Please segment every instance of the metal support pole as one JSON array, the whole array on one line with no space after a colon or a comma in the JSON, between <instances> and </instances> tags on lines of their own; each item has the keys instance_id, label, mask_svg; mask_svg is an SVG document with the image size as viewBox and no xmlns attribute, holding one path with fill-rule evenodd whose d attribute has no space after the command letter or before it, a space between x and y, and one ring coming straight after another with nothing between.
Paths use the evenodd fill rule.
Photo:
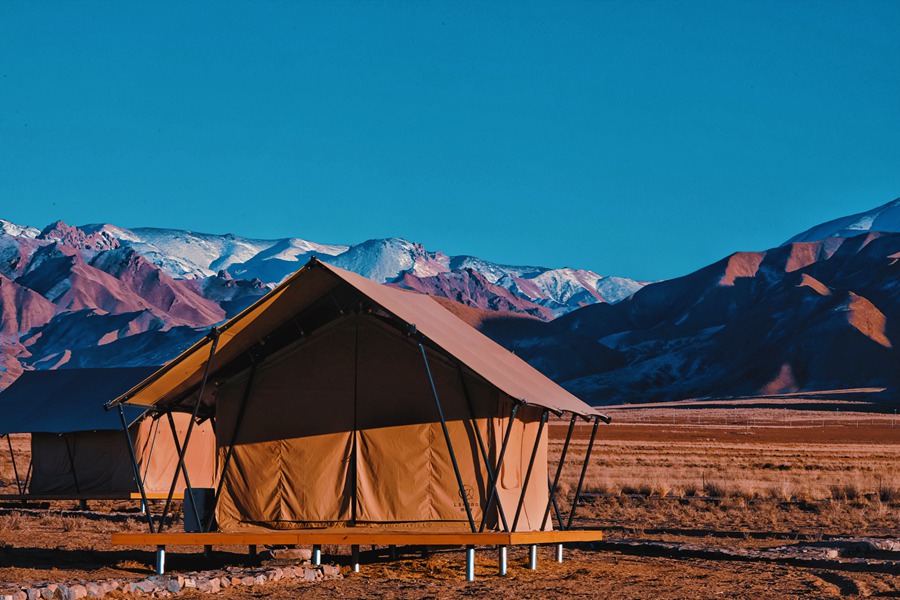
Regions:
<instances>
[{"instance_id":1,"label":"metal support pole","mask_svg":"<svg viewBox=\"0 0 900 600\"><path fill-rule=\"evenodd\" d=\"M475 580L475 545L466 545L466 581L471 582Z\"/></svg>"},{"instance_id":2,"label":"metal support pole","mask_svg":"<svg viewBox=\"0 0 900 600\"><path fill-rule=\"evenodd\" d=\"M519 403L513 403L511 409L508 423L501 447L495 471L497 476L491 488L483 513L482 521L479 530L480 532L484 531L487 517L493 502L496 497L497 488L499 481L500 473L507 448ZM509 531L508 523L504 520L503 525L505 531Z\"/></svg>"},{"instance_id":3,"label":"metal support pole","mask_svg":"<svg viewBox=\"0 0 900 600\"><path fill-rule=\"evenodd\" d=\"M477 531L472 512L454 450L434 381L432 376L425 349L420 341L419 346L437 409L446 443L449 451L452 464L459 488L459 493L463 501L472 533Z\"/></svg>"},{"instance_id":4,"label":"metal support pole","mask_svg":"<svg viewBox=\"0 0 900 600\"><path fill-rule=\"evenodd\" d=\"M33 457L29 459L29 464L23 485L23 490L27 491L33 474Z\"/></svg>"},{"instance_id":5,"label":"metal support pole","mask_svg":"<svg viewBox=\"0 0 900 600\"><path fill-rule=\"evenodd\" d=\"M564 544L560 543L556 545L556 562L561 563L563 562L563 545Z\"/></svg>"},{"instance_id":6,"label":"metal support pole","mask_svg":"<svg viewBox=\"0 0 900 600\"><path fill-rule=\"evenodd\" d=\"M187 493L185 502L189 496L192 509L198 526L201 530L201 532L205 531L204 523L201 521L196 501L193 495L193 491L188 472L183 459L182 458L176 466L176 479L179 468L184 476ZM177 429L170 410L166 414L171 430L176 451L180 457L186 456L187 442L185 444L183 453L178 438ZM193 422L189 423L189 431Z\"/></svg>"},{"instance_id":7,"label":"metal support pole","mask_svg":"<svg viewBox=\"0 0 900 600\"><path fill-rule=\"evenodd\" d=\"M509 549L505 545L499 547L499 575L506 576L508 572L508 555L507 550Z\"/></svg>"},{"instance_id":8,"label":"metal support pole","mask_svg":"<svg viewBox=\"0 0 900 600\"><path fill-rule=\"evenodd\" d=\"M238 438L240 427L243 421L247 404L248 404L253 382L258 365L257 361L253 360L246 385L233 430L229 446L224 459L220 477L214 497L214 506L217 505L223 488L226 474L232 458L234 448ZM203 530L207 531L211 529L215 513L211 512Z\"/></svg>"},{"instance_id":9,"label":"metal support pole","mask_svg":"<svg viewBox=\"0 0 900 600\"><path fill-rule=\"evenodd\" d=\"M70 448L68 440L68 434L62 434L67 451L71 471L76 491L76 494L81 495L80 488L76 472L76 466L75 466L73 450Z\"/></svg>"},{"instance_id":10,"label":"metal support pole","mask_svg":"<svg viewBox=\"0 0 900 600\"><path fill-rule=\"evenodd\" d=\"M252 544L248 546L248 553L250 557L255 558L258 554L258 550L257 545L253 544Z\"/></svg>"},{"instance_id":11,"label":"metal support pole","mask_svg":"<svg viewBox=\"0 0 900 600\"><path fill-rule=\"evenodd\" d=\"M587 449L575 495L570 511L569 517L565 529L571 528L575 513L577 508L590 458L595 441L600 422L600 417L595 417L594 425L592 431L589 443Z\"/></svg>"},{"instance_id":12,"label":"metal support pole","mask_svg":"<svg viewBox=\"0 0 900 600\"><path fill-rule=\"evenodd\" d=\"M550 514L551 506L553 505L567 454L578 416L573 413L571 419L567 434L555 475L553 483L550 487L548 500L541 524L540 529L544 531Z\"/></svg>"},{"instance_id":13,"label":"metal support pole","mask_svg":"<svg viewBox=\"0 0 900 600\"><path fill-rule=\"evenodd\" d=\"M359 573L360 569L360 557L359 552L360 548L359 545L351 545L351 555L352 571L355 573Z\"/></svg>"},{"instance_id":14,"label":"metal support pole","mask_svg":"<svg viewBox=\"0 0 900 600\"><path fill-rule=\"evenodd\" d=\"M318 566L322 564L322 549L321 545L314 545L312 553L312 564Z\"/></svg>"},{"instance_id":15,"label":"metal support pole","mask_svg":"<svg viewBox=\"0 0 900 600\"><path fill-rule=\"evenodd\" d=\"M127 422L122 404L118 404L118 409L124 433L126 437L132 463L133 473L138 490L140 493L142 506L146 507L145 514L147 518L150 533L154 533L153 519L150 513L149 505L140 472L132 439L128 430Z\"/></svg>"},{"instance_id":16,"label":"metal support pole","mask_svg":"<svg viewBox=\"0 0 900 600\"><path fill-rule=\"evenodd\" d=\"M211 371L212 361L218 344L220 333L218 329L214 327L211 333L212 339L209 356L208 357L197 399L187 431L184 445L179 453L178 462L183 464L184 458L184 454L187 448L194 423L196 421L203 398L203 394ZM158 528L158 532L162 532L165 526L168 511L171 505L179 473L177 467L176 469L164 508L161 520ZM202 529L203 524L198 520L198 523Z\"/></svg>"},{"instance_id":17,"label":"metal support pole","mask_svg":"<svg viewBox=\"0 0 900 600\"><path fill-rule=\"evenodd\" d=\"M11 460L18 491L19 495L23 495L24 491L19 476L15 459L15 456L12 445L10 435L6 434L10 455Z\"/></svg>"},{"instance_id":18,"label":"metal support pole","mask_svg":"<svg viewBox=\"0 0 900 600\"><path fill-rule=\"evenodd\" d=\"M533 571L537 569L537 550L538 546L535 544L529 545L529 569Z\"/></svg>"},{"instance_id":19,"label":"metal support pole","mask_svg":"<svg viewBox=\"0 0 900 600\"><path fill-rule=\"evenodd\" d=\"M552 498L552 502L557 521L559 525L560 529L564 529L564 522L558 502L555 496ZM550 482L548 477L548 490L550 486Z\"/></svg>"},{"instance_id":20,"label":"metal support pole","mask_svg":"<svg viewBox=\"0 0 900 600\"><path fill-rule=\"evenodd\" d=\"M544 426L547 421L549 411L545 408L542 413L532 452L526 474L512 527L512 531L516 531L519 519L524 503L527 489L534 465Z\"/></svg>"},{"instance_id":21,"label":"metal support pole","mask_svg":"<svg viewBox=\"0 0 900 600\"><path fill-rule=\"evenodd\" d=\"M485 443L478 426L475 409L471 399L461 363L457 365L465 400L469 410L470 418L482 459L485 465L488 477L488 482L493 490L497 484L496 481L495 473L488 455ZM502 502L498 506L498 511L502 525L505 531L509 529L505 513L503 509ZM482 520L483 525L485 522L485 515L483 511Z\"/></svg>"},{"instance_id":22,"label":"metal support pole","mask_svg":"<svg viewBox=\"0 0 900 600\"><path fill-rule=\"evenodd\" d=\"M155 567L157 575L163 575L165 572L165 546L159 545L157 548L156 559L156 563Z\"/></svg>"}]
</instances>

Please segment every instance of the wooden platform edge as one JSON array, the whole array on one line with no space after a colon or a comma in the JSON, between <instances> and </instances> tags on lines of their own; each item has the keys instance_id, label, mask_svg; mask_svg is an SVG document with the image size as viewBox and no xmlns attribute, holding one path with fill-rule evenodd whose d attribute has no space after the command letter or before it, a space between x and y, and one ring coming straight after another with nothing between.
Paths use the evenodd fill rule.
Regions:
<instances>
[{"instance_id":1,"label":"wooden platform edge","mask_svg":"<svg viewBox=\"0 0 900 600\"><path fill-rule=\"evenodd\" d=\"M466 532L423 532L391 531L296 530L286 531L222 533L112 533L111 544L119 546L198 546L217 545L221 546L264 545L459 545L518 545L571 543L601 541L603 537L601 531L593 530L470 533Z\"/></svg>"}]
</instances>

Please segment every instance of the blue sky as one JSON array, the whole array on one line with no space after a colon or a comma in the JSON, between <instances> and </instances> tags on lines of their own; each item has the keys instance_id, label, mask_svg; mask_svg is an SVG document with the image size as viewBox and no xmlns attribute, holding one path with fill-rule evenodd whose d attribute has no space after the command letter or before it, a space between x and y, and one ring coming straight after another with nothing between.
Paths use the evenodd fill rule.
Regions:
<instances>
[{"instance_id":1,"label":"blue sky","mask_svg":"<svg viewBox=\"0 0 900 600\"><path fill-rule=\"evenodd\" d=\"M500 262L588 268L605 273L651 279L682 275L734 251L770 248L811 225L887 202L900 196L900 2L346 2L5 2L0 13L0 218L41 227L58 218L73 224L108 222L127 227L158 226L259 237L295 236L322 242L348 243L397 235L452 254L467 253Z\"/></svg>"}]
</instances>

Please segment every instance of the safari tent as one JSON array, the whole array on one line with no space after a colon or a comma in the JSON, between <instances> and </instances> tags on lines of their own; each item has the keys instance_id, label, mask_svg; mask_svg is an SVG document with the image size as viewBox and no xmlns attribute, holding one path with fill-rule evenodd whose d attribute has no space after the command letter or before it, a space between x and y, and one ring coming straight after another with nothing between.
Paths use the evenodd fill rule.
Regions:
<instances>
[{"instance_id":1,"label":"safari tent","mask_svg":"<svg viewBox=\"0 0 900 600\"><path fill-rule=\"evenodd\" d=\"M31 434L31 460L28 466L16 459L12 443L8 444L15 468L17 495L22 497L59 498L129 498L138 491L131 453L133 447L138 468L148 492L162 494L171 489L179 454L167 420L151 418L146 408L126 407L122 414L104 410L104 404L156 371L156 367L81 369L65 369L50 371L26 371L8 388L0 394L0 435L23 433ZM193 486L211 486L215 469L214 435L208 422L196 429L190 452L185 456ZM173 421L180 437L185 436L190 420L190 415L175 415ZM124 435L122 416L127 427L132 445ZM185 483L182 476L176 484L176 489L184 489Z\"/></svg>"},{"instance_id":2,"label":"safari tent","mask_svg":"<svg viewBox=\"0 0 900 600\"><path fill-rule=\"evenodd\" d=\"M591 447L602 415L461 320L430 297L387 287L314 259L265 297L227 322L110 405L189 413L197 420L214 419L217 454L215 518L220 532L253 532L352 527L399 530L527 532L554 528L550 512L559 470L548 466L548 417L564 414L570 438L577 420L593 424ZM557 513L557 528L571 526Z\"/></svg>"}]
</instances>

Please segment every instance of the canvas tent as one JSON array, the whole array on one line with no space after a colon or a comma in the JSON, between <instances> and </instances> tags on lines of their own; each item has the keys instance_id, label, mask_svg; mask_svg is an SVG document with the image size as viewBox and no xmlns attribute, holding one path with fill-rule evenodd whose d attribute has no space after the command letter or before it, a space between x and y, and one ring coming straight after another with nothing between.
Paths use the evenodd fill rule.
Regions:
<instances>
[{"instance_id":1,"label":"canvas tent","mask_svg":"<svg viewBox=\"0 0 900 600\"><path fill-rule=\"evenodd\" d=\"M31 465L16 471L18 491L32 496L93 498L106 497L128 497L137 490L129 445L122 431L122 422L117 412L105 411L103 405L155 371L155 367L96 369L66 369L50 371L26 371L0 395L0 434L31 433ZM169 424L165 420L149 418L146 408L127 407L124 414L142 477L149 492L166 493L172 484L178 457ZM214 437L210 424L206 422L195 433L195 442L186 458L193 485L211 485L215 467ZM174 422L181 438L185 435L190 417L179 414ZM185 487L182 477L177 486Z\"/></svg>"},{"instance_id":2,"label":"canvas tent","mask_svg":"<svg viewBox=\"0 0 900 600\"><path fill-rule=\"evenodd\" d=\"M572 426L579 417L598 423L602 415L454 316L430 297L390 288L314 259L265 297L221 326L112 404L191 412L198 418L214 417L218 455L216 518L220 531L348 526L474 530L478 526L509 531L548 529L550 504L546 421L550 413L571 415Z\"/></svg>"}]
</instances>

